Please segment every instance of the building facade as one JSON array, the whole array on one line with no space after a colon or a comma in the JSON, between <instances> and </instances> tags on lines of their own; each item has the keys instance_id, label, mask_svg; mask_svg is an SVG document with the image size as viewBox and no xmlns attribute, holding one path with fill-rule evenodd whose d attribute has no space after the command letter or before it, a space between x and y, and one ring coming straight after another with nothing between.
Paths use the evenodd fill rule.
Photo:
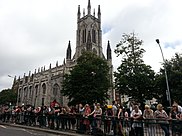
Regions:
<instances>
[{"instance_id":1,"label":"building facade","mask_svg":"<svg viewBox=\"0 0 182 136\"><path fill-rule=\"evenodd\" d=\"M72 58L71 42L69 41L66 53L66 58L63 63L62 65L58 65L58 61L55 67L52 67L50 63L49 69L45 69L45 67L40 68L33 73L29 72L29 75L24 75L24 77L16 79L15 77L13 86L17 89L18 94L17 101L17 105L21 105L23 104L28 105L28 104L36 106L46 105L50 105L50 104L54 99L62 105L67 105L68 101L66 97L63 96L61 92L62 88L63 76L65 73L69 73L69 72L76 64L77 59L80 57L83 51L88 51L92 52L96 54L107 61L110 68L110 80L112 83L113 68L112 63L111 50L109 41L108 41L106 54L107 54L106 58L103 53L102 45L102 41L101 18L101 14L100 5L98 6L97 17L95 15L95 10L93 14L91 14L91 5L90 0L88 0L87 13L87 15L83 9L83 14L81 14L80 8L80 4L78 7L77 18L76 45L76 49L74 54ZM112 87L109 90L109 95L111 95L111 100L115 97L112 91Z\"/></svg>"}]
</instances>

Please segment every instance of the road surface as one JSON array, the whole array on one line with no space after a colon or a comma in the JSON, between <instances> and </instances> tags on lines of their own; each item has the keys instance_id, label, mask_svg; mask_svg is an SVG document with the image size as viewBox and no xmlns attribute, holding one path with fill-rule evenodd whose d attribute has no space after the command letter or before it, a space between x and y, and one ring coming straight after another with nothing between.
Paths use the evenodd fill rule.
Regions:
<instances>
[{"instance_id":1,"label":"road surface","mask_svg":"<svg viewBox=\"0 0 182 136\"><path fill-rule=\"evenodd\" d=\"M22 128L12 127L10 126L0 125L0 136L62 136L60 135L52 134L44 132L42 132L31 130L26 129Z\"/></svg>"}]
</instances>

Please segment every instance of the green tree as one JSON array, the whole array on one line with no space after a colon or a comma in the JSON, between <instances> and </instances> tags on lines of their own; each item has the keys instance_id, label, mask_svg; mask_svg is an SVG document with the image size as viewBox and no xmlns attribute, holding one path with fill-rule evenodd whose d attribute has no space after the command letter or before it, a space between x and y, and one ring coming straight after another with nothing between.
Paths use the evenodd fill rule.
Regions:
<instances>
[{"instance_id":1,"label":"green tree","mask_svg":"<svg viewBox=\"0 0 182 136\"><path fill-rule=\"evenodd\" d=\"M74 105L79 103L83 103L83 104L87 103L91 104L96 101L101 103L107 99L108 98L108 94L107 94L109 86L110 86L108 77L109 69L107 62L101 58L92 53L88 52L84 52L77 60L77 65L70 72L70 74L65 75L65 77L63 83L63 95L67 96L70 101L69 103L70 105Z\"/></svg>"},{"instance_id":2,"label":"green tree","mask_svg":"<svg viewBox=\"0 0 182 136\"><path fill-rule=\"evenodd\" d=\"M15 105L16 104L17 94L11 89L5 89L1 91L0 94L0 105L3 104L9 104L10 103Z\"/></svg>"},{"instance_id":3,"label":"green tree","mask_svg":"<svg viewBox=\"0 0 182 136\"><path fill-rule=\"evenodd\" d=\"M117 68L117 72L114 73L115 79L115 85L116 89L120 94L124 94L129 96L133 98L136 101L142 104L143 104L144 100L147 99L151 99L154 95L155 94L154 90L155 77L155 73L151 68L149 65L144 64L144 62L142 58L145 51L141 46L142 46L143 42L142 40L138 39L134 33L130 33L132 34L123 34L122 37L121 41L116 45L115 54L116 52L117 56L121 56L121 65Z\"/></svg>"},{"instance_id":4,"label":"green tree","mask_svg":"<svg viewBox=\"0 0 182 136\"><path fill-rule=\"evenodd\" d=\"M176 101L182 104L182 86L182 54L176 53L174 57L171 58L171 60L166 60L164 65L163 63L163 68L160 69L160 71L157 76L157 82L158 90L162 90L160 91L160 95L162 99L162 103L165 104L167 103L168 105L166 94L166 83L164 67L166 64L167 77L168 75L169 88L171 96L172 101Z\"/></svg>"}]
</instances>

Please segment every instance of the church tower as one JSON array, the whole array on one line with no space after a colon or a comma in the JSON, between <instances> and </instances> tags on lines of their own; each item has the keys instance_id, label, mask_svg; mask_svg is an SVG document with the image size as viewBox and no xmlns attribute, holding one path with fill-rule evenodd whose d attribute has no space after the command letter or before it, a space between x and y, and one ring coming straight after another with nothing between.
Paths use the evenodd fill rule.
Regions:
<instances>
[{"instance_id":1,"label":"church tower","mask_svg":"<svg viewBox=\"0 0 182 136\"><path fill-rule=\"evenodd\" d=\"M64 79L64 75L69 73L75 66L77 62L77 58L81 56L82 52L87 51L95 53L98 56L102 58L107 61L109 68L109 75L110 83L113 84L113 74L112 57L110 43L108 40L107 48L106 57L104 56L102 46L102 40L101 19L101 15L100 4L98 7L97 14L97 18L95 15L95 8L92 15L91 10L91 4L90 0L88 0L87 11L85 14L85 9L83 10L83 14L81 14L80 5L78 6L77 19L76 43L76 51L72 58L71 42L69 41L66 52L66 57L64 60L62 65L58 65L58 61L56 62L56 66L52 67L50 63L49 69L46 69L45 66L41 68L37 68L39 69L33 73L29 72L29 76L24 75L22 78L14 79L13 87L12 88L16 90L18 94L17 101L17 105L21 105L23 104L28 105L32 105L35 107L46 105L50 105L55 100L62 105L65 106L67 105L68 101L67 97L63 96L61 92L62 88L62 84ZM110 95L109 104L115 99L115 94L112 86L108 90L108 94Z\"/></svg>"},{"instance_id":2,"label":"church tower","mask_svg":"<svg viewBox=\"0 0 182 136\"><path fill-rule=\"evenodd\" d=\"M77 20L77 24L76 41L76 51L74 57L74 59L77 59L81 55L83 51L89 51L94 53L103 58L104 56L102 50L102 37L101 22L101 18L100 5L98 6L98 10L97 17L95 17L95 8L93 11L93 16L91 13L91 5L90 0L88 0L87 13L85 16L85 9L83 9L83 16L81 16L80 8L80 4L78 7Z\"/></svg>"}]
</instances>

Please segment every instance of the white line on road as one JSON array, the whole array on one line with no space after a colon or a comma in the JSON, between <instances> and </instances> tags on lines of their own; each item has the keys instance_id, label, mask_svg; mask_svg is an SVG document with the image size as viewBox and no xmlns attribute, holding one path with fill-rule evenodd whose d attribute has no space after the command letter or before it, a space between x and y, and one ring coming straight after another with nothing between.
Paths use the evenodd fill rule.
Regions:
<instances>
[{"instance_id":1,"label":"white line on road","mask_svg":"<svg viewBox=\"0 0 182 136\"><path fill-rule=\"evenodd\" d=\"M0 127L5 128L7 128L5 126L1 125L0 126Z\"/></svg>"},{"instance_id":2,"label":"white line on road","mask_svg":"<svg viewBox=\"0 0 182 136\"><path fill-rule=\"evenodd\" d=\"M41 135L43 134L39 134L35 132L30 132L29 130L23 129L22 130L32 135L37 135L35 136Z\"/></svg>"}]
</instances>

